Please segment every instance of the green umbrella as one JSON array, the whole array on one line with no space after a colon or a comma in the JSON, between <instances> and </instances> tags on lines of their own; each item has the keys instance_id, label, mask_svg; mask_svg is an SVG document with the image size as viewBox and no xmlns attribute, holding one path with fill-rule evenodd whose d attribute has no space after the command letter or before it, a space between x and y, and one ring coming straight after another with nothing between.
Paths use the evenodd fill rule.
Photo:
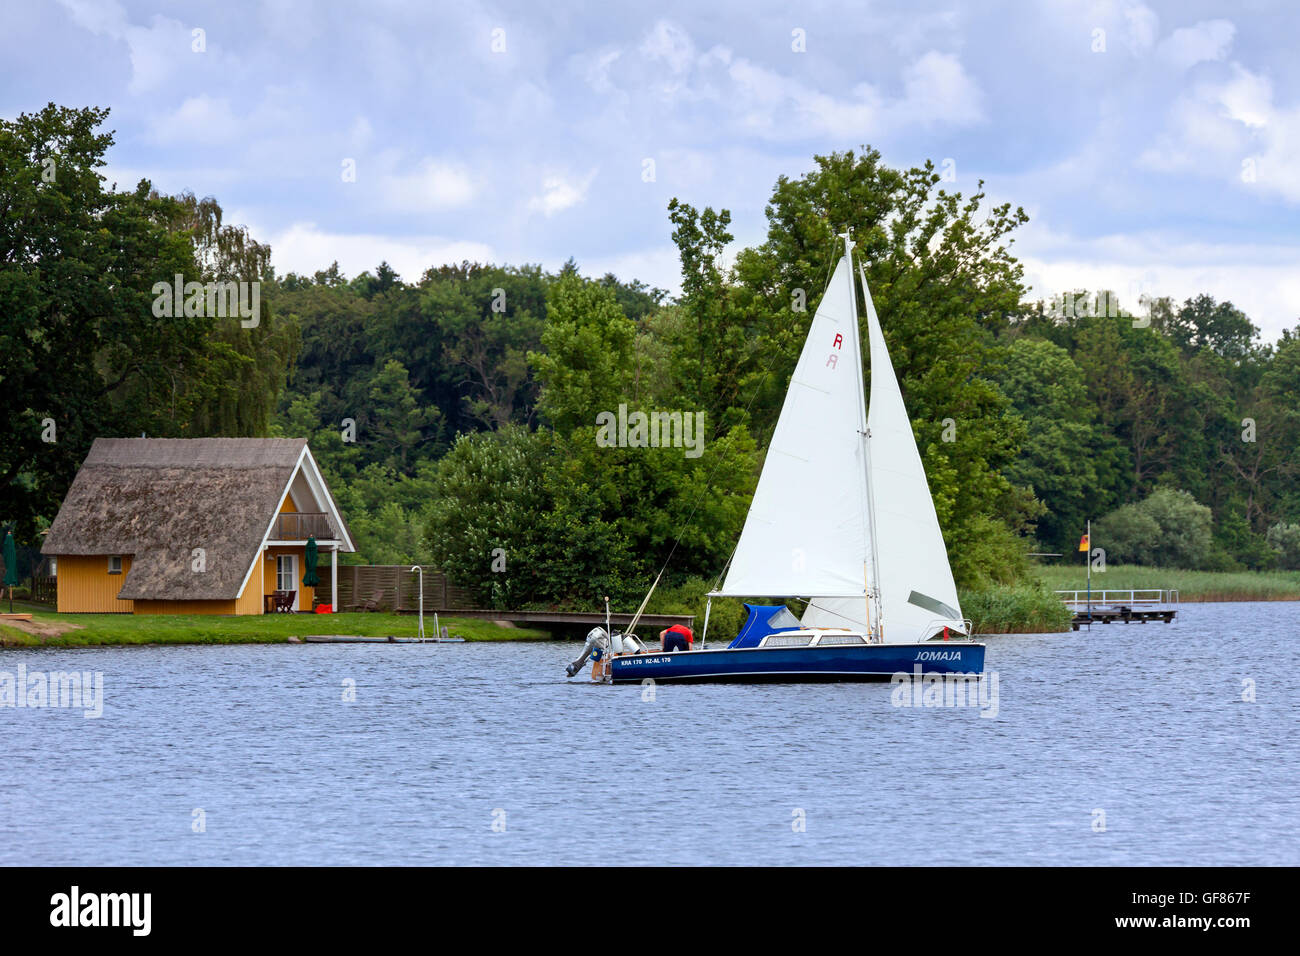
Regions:
<instances>
[{"instance_id":1,"label":"green umbrella","mask_svg":"<svg viewBox=\"0 0 1300 956\"><path fill-rule=\"evenodd\" d=\"M18 583L17 562L16 551L12 532L6 531L3 546L3 559L5 567L5 574L3 580L3 586L9 590L9 609L12 614L12 604L13 598L12 589Z\"/></svg>"},{"instance_id":2,"label":"green umbrella","mask_svg":"<svg viewBox=\"0 0 1300 956\"><path fill-rule=\"evenodd\" d=\"M305 550L305 573L302 579L302 585L316 588L320 582L317 572L318 560L318 550L314 535L308 538Z\"/></svg>"}]
</instances>

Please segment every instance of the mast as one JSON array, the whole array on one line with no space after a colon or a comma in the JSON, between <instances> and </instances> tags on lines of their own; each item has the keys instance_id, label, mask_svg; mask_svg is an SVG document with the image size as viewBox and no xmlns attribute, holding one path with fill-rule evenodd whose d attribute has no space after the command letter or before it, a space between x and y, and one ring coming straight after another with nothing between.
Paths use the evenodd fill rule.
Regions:
<instances>
[{"instance_id":1,"label":"mast","mask_svg":"<svg viewBox=\"0 0 1300 956\"><path fill-rule=\"evenodd\" d=\"M869 425L865 425L866 419L864 410L864 443L867 474L867 504L873 574L871 591L879 627L880 641L884 641L883 611L881 603L881 582L876 515L875 489L872 477L871 436ZM860 274L864 297L869 296L864 265L859 262ZM856 319L856 295L853 306ZM863 389L864 396L863 400L865 409L865 385ZM859 328L855 321L855 329Z\"/></svg>"},{"instance_id":2,"label":"mast","mask_svg":"<svg viewBox=\"0 0 1300 956\"><path fill-rule=\"evenodd\" d=\"M866 610L869 630L883 638L883 625L878 584L880 577L875 518L874 491L871 478L870 430L868 426L862 349L856 290L853 276L852 243L848 230L841 235L845 244L845 263L849 274L851 323L856 353L856 372L858 380L859 432L863 447L865 479L863 485L865 500L865 510L868 520L867 534L871 562L870 569L864 566L864 583L866 587Z\"/></svg>"}]
</instances>

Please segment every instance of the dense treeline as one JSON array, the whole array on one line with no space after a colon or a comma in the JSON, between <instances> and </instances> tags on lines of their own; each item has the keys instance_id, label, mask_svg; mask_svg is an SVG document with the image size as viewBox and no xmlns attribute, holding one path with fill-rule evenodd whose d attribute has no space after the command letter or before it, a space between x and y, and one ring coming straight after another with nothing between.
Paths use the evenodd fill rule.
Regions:
<instances>
[{"instance_id":1,"label":"dense treeline","mask_svg":"<svg viewBox=\"0 0 1300 956\"><path fill-rule=\"evenodd\" d=\"M99 172L113 135L98 130L108 111L51 106L0 124L0 426L0 521L13 522L20 538L32 543L38 529L52 519L92 440L99 435L226 436L265 434L271 426L297 347L297 330L263 304L255 327L184 305L159 310L154 286L179 274L194 282L269 278L270 248L255 242L243 228L224 224L215 201L159 195L146 180L123 192L108 188Z\"/></svg>"},{"instance_id":2,"label":"dense treeline","mask_svg":"<svg viewBox=\"0 0 1300 956\"><path fill-rule=\"evenodd\" d=\"M1029 572L1028 551L1072 550L1088 518L1111 560L1222 568L1296 566L1300 559L1300 499L1290 485L1300 454L1300 338L1290 332L1270 346L1240 310L1207 297L1150 303L1133 318L1106 292L1030 304L1012 248L1024 212L944 190L933 166L892 170L871 150L819 157L808 175L778 181L767 204L768 238L724 264L730 213L672 201L667 214L683 268L678 300L635 281L584 277L572 261L554 274L538 266L432 265L417 281L404 281L385 263L350 279L335 264L311 275L275 276L268 247L223 220L216 200L160 196L146 181L130 192L112 191L96 174L112 135L98 132L106 111L49 108L0 126L0 198L7 211L0 240L0 408L4 415L0 512L29 542L53 513L95 435L288 435L309 437L368 563L432 562L497 605L592 603L602 594L634 602L665 565L664 595L689 602L720 574L734 546L808 324L842 245L836 233L852 230L904 392L960 587L1018 586ZM177 272L201 280L259 280L262 308L256 327L204 314L158 318L150 289ZM638 440L636 413L658 414L653 441Z\"/></svg>"},{"instance_id":3,"label":"dense treeline","mask_svg":"<svg viewBox=\"0 0 1300 956\"><path fill-rule=\"evenodd\" d=\"M1300 499L1292 483L1300 460L1300 338L1288 330L1275 345L1261 343L1259 329L1235 306L1201 295L1177 305L1163 298L1126 311L1113 294L1078 292L1055 303L1038 303L1005 331L1011 360L996 378L1028 426L1028 435L1007 477L1034 490L1046 509L1037 521L1039 540L1057 550L1076 543L1085 519L1100 516L1093 543L1106 549L1109 560L1224 570L1299 566L1283 543L1300 534Z\"/></svg>"}]
</instances>

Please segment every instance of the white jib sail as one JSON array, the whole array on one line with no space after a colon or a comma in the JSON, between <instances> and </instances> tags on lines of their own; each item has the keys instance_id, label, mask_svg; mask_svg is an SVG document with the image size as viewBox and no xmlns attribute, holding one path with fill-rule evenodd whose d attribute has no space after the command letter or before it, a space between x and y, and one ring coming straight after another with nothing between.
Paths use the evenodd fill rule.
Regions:
<instances>
[{"instance_id":1,"label":"white jib sail","mask_svg":"<svg viewBox=\"0 0 1300 956\"><path fill-rule=\"evenodd\" d=\"M854 597L865 614L867 538L865 449L863 445L861 357L855 320L851 266L841 258L814 317L773 435L743 530L720 593L727 596L813 596Z\"/></svg>"},{"instance_id":2,"label":"white jib sail","mask_svg":"<svg viewBox=\"0 0 1300 956\"><path fill-rule=\"evenodd\" d=\"M876 534L880 543L880 588L885 642L897 644L930 639L945 628L966 633L946 546L924 468L889 355L864 273L861 292L867 303L867 336L871 359L871 404L866 423L871 433L871 491L876 501Z\"/></svg>"},{"instance_id":3,"label":"white jib sail","mask_svg":"<svg viewBox=\"0 0 1300 956\"><path fill-rule=\"evenodd\" d=\"M906 643L927 640L946 628L964 633L965 627L945 547L918 448L864 275L861 280L867 309L871 382L868 422L871 446L870 488L874 497L884 638L887 643ZM801 620L807 626L862 628L860 602L844 602L829 596L812 601Z\"/></svg>"}]
</instances>

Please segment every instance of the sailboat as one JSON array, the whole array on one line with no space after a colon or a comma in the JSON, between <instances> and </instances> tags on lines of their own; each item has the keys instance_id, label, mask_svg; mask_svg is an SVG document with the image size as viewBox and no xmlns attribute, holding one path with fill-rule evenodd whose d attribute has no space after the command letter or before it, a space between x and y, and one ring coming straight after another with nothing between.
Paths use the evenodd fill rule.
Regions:
<instances>
[{"instance_id":1,"label":"sailboat","mask_svg":"<svg viewBox=\"0 0 1300 956\"><path fill-rule=\"evenodd\" d=\"M785 397L744 526L721 588L710 593L703 626L705 640L713 597L796 598L807 602L800 618L783 605L746 605L750 614L736 639L723 648L656 653L643 651L638 641L625 643L636 651L609 655L606 672L611 682L886 680L895 674L975 674L983 672L985 645L970 639L971 625L964 621L928 482L863 270L859 272L866 311L872 373L869 408L864 386L860 328L850 236L843 234L844 250L814 317Z\"/></svg>"}]
</instances>

